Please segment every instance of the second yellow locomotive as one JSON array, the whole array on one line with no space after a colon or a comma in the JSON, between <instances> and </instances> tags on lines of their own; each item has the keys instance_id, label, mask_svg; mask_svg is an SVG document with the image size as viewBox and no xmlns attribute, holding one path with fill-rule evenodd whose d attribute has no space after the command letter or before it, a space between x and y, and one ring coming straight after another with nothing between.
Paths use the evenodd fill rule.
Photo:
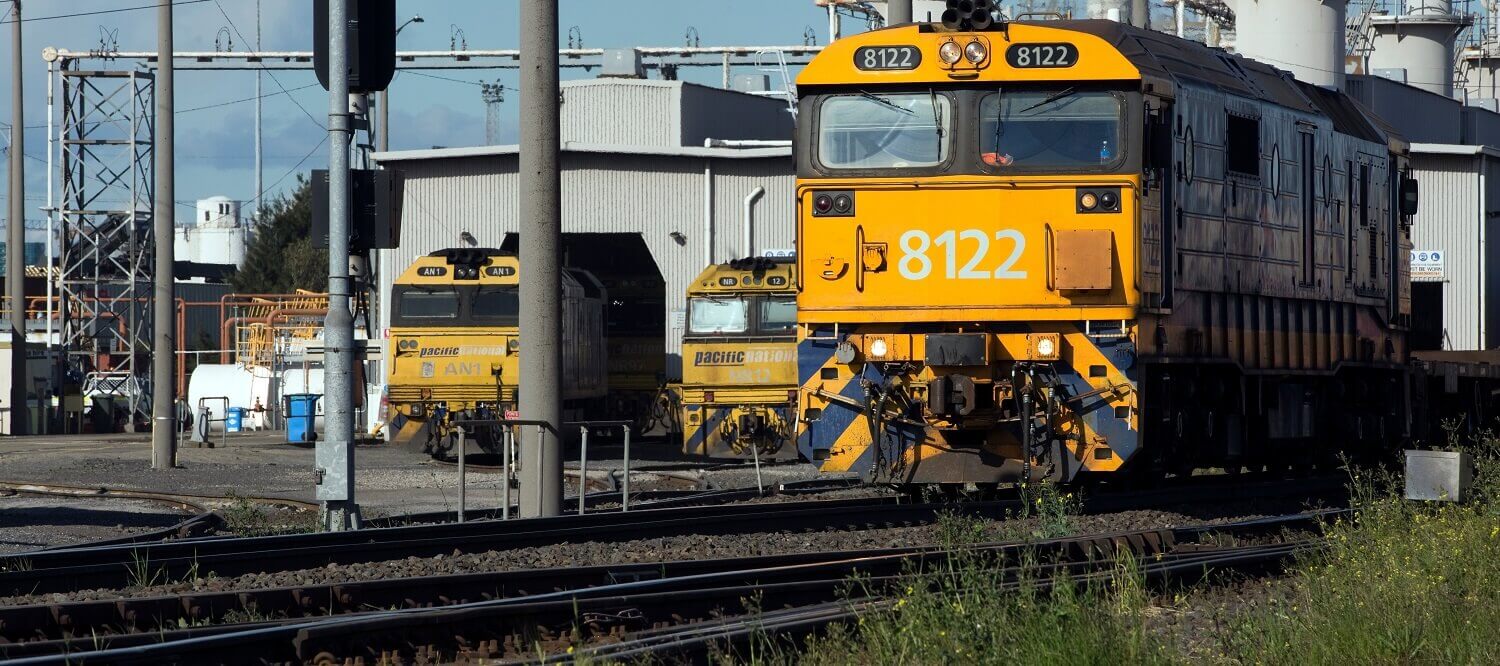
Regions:
<instances>
[{"instance_id":1,"label":"second yellow locomotive","mask_svg":"<svg viewBox=\"0 0 1500 666\"><path fill-rule=\"evenodd\" d=\"M796 364L794 266L789 262L761 258L743 260L708 267L688 289L688 312L682 348L683 380L677 389L685 454L721 458L795 459L798 453L792 442L797 391Z\"/></svg>"},{"instance_id":2,"label":"second yellow locomotive","mask_svg":"<svg viewBox=\"0 0 1500 666\"><path fill-rule=\"evenodd\" d=\"M518 394L521 347L519 313L519 284L524 271L515 255L492 249L466 248L441 250L417 259L396 281L391 298L390 356L388 386L392 441L419 445L432 454L445 454L453 445L451 424L453 420L501 418L515 412ZM563 279L564 392L565 408L579 417L598 410L607 392L607 364L604 331L605 292L602 286L586 271L565 268ZM474 434L483 448L495 449L489 431Z\"/></svg>"}]
</instances>

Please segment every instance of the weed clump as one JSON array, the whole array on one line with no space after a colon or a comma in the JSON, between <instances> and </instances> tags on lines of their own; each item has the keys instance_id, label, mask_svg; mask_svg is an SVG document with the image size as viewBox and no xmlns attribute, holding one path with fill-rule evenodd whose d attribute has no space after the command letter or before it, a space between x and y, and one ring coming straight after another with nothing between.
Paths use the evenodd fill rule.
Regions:
<instances>
[{"instance_id":1,"label":"weed clump","mask_svg":"<svg viewBox=\"0 0 1500 666\"><path fill-rule=\"evenodd\" d=\"M1411 502L1403 499L1400 475L1380 470L1350 471L1355 500L1353 518L1328 525L1328 548L1304 559L1292 577L1291 594L1231 621L1223 635L1227 654L1245 662L1268 663L1476 664L1494 663L1500 644L1500 442L1489 432L1465 442L1452 442L1473 454L1478 465L1473 498L1464 504Z\"/></svg>"}]
</instances>

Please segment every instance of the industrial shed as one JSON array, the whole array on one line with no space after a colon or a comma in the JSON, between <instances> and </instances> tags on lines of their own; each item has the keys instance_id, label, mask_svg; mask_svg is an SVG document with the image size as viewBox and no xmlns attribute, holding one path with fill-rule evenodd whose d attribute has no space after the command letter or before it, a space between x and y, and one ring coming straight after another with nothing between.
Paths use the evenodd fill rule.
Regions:
<instances>
[{"instance_id":1,"label":"industrial shed","mask_svg":"<svg viewBox=\"0 0 1500 666\"><path fill-rule=\"evenodd\" d=\"M1397 130L1410 145L1410 174L1419 181L1421 194L1417 215L1412 219L1412 344L1415 349L1478 350L1500 348L1500 245L1495 242L1500 211L1500 156L1494 142L1500 137L1500 114L1439 94L1375 76L1349 76L1347 91Z\"/></svg>"},{"instance_id":2,"label":"industrial shed","mask_svg":"<svg viewBox=\"0 0 1500 666\"><path fill-rule=\"evenodd\" d=\"M672 81L602 80L564 83L562 168L564 252L569 263L595 272L605 283L626 286L635 294L644 283L661 294L638 307L654 309L663 334L669 379L680 376L679 353L687 286L708 264L740 257L790 251L793 246L794 174L790 145L792 118L783 100ZM518 146L511 145L376 153L375 158L383 167L398 169L405 175L401 248L378 253L380 294L390 293L392 281L415 257L440 249L465 245L461 238L466 231L478 246L514 249L520 224L518 198ZM380 312L380 327L387 327L388 313Z\"/></svg>"}]
</instances>

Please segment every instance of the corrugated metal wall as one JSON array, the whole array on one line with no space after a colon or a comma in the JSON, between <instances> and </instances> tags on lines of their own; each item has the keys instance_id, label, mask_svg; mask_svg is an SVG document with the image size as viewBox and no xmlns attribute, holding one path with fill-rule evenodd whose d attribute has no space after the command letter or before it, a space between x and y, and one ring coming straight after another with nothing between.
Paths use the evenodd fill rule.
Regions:
<instances>
[{"instance_id":1,"label":"corrugated metal wall","mask_svg":"<svg viewBox=\"0 0 1500 666\"><path fill-rule=\"evenodd\" d=\"M723 261L743 254L743 200L757 185L767 190L754 207L754 242L757 255L768 249L792 248L794 179L791 157L761 158L714 158L566 152L562 156L564 233L640 233L666 283L668 371L674 378L679 371L681 321L687 285L705 268L703 204L705 163L713 170L715 261ZM389 294L392 280L418 256L457 244L460 232L470 231L482 246L500 247L506 234L518 231L517 156L453 158L405 162L400 165L406 176L401 249L379 252L381 294ZM388 325L388 313L381 309L381 327ZM671 232L679 232L686 240L678 244Z\"/></svg>"},{"instance_id":2,"label":"corrugated metal wall","mask_svg":"<svg viewBox=\"0 0 1500 666\"><path fill-rule=\"evenodd\" d=\"M1421 191L1419 210L1413 221L1413 244L1416 251L1441 251L1445 253L1444 263L1443 308L1446 348L1465 350L1481 349L1481 319L1485 309L1481 299L1482 270L1480 220L1483 194L1474 156L1415 154L1411 158L1412 174L1420 183Z\"/></svg>"},{"instance_id":3,"label":"corrugated metal wall","mask_svg":"<svg viewBox=\"0 0 1500 666\"><path fill-rule=\"evenodd\" d=\"M561 105L563 141L589 144L662 147L703 146L705 139L791 140L793 124L787 105L782 100L676 81L617 79L564 82ZM616 113L621 109L629 109L630 113Z\"/></svg>"},{"instance_id":4,"label":"corrugated metal wall","mask_svg":"<svg viewBox=\"0 0 1500 666\"><path fill-rule=\"evenodd\" d=\"M650 146L681 146L679 87L669 82L638 80L609 80L605 81L586 81L564 84L562 89L561 124L563 142ZM600 122L600 109L618 110L629 109L629 113L610 114L607 122Z\"/></svg>"}]
</instances>

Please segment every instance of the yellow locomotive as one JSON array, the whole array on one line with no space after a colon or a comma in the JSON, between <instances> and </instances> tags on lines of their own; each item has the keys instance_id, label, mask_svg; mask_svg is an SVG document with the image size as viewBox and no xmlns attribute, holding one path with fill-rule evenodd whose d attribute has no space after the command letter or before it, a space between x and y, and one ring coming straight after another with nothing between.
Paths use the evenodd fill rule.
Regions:
<instances>
[{"instance_id":1,"label":"yellow locomotive","mask_svg":"<svg viewBox=\"0 0 1500 666\"><path fill-rule=\"evenodd\" d=\"M797 387L795 330L796 326L795 267L790 262L767 259L748 259L707 267L691 285L687 293L688 312L682 347L683 379L678 391L685 454L721 458L796 459L798 450L792 444Z\"/></svg>"},{"instance_id":2,"label":"yellow locomotive","mask_svg":"<svg viewBox=\"0 0 1500 666\"><path fill-rule=\"evenodd\" d=\"M1173 37L1108 21L989 22L988 2L976 2L984 14L950 17L948 23L899 26L838 40L817 56L798 78L797 198L799 450L829 472L859 471L870 481L901 484L995 484L1027 478L1161 473L1326 460L1335 446L1372 447L1406 432L1408 282L1405 262L1417 188L1404 174L1405 143L1342 93L1307 85L1272 67Z\"/></svg>"},{"instance_id":3,"label":"yellow locomotive","mask_svg":"<svg viewBox=\"0 0 1500 666\"><path fill-rule=\"evenodd\" d=\"M390 357L388 382L389 414L393 442L420 445L428 452L441 455L453 445L449 423L458 418L500 418L515 411L520 378L519 293L522 267L515 255L491 249L464 248L442 250L417 259L395 282L391 296ZM563 277L564 394L565 411L590 410L600 405L607 392L607 362L604 335L605 291L588 271L565 269ZM498 450L489 432L475 433L482 448Z\"/></svg>"}]
</instances>

